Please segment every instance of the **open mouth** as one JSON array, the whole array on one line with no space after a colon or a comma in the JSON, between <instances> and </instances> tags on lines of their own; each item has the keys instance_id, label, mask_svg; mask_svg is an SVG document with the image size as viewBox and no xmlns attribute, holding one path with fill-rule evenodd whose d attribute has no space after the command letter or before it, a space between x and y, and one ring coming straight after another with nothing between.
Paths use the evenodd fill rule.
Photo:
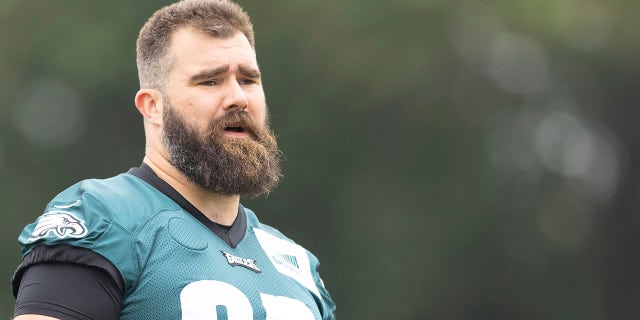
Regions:
<instances>
[{"instance_id":1,"label":"open mouth","mask_svg":"<svg viewBox=\"0 0 640 320\"><path fill-rule=\"evenodd\" d=\"M231 124L231 125L224 128L224 132L228 135L235 136L247 136L251 134L251 130L247 127L241 124L237 123L233 124Z\"/></svg>"},{"instance_id":2,"label":"open mouth","mask_svg":"<svg viewBox=\"0 0 640 320\"><path fill-rule=\"evenodd\" d=\"M229 126L231 127L227 127L223 130L230 132L234 132L241 133L246 131L243 127L239 126Z\"/></svg>"}]
</instances>

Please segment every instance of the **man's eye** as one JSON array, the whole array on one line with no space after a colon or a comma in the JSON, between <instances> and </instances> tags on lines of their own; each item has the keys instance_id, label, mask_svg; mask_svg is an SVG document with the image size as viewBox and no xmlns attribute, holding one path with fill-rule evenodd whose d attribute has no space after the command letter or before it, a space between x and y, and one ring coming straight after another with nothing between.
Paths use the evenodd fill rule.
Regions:
<instances>
[{"instance_id":1,"label":"man's eye","mask_svg":"<svg viewBox=\"0 0 640 320\"><path fill-rule=\"evenodd\" d=\"M199 83L199 85L206 86L213 86L219 83L217 82L219 81L213 80L209 80L207 81L203 81Z\"/></svg>"},{"instance_id":2,"label":"man's eye","mask_svg":"<svg viewBox=\"0 0 640 320\"><path fill-rule=\"evenodd\" d=\"M253 84L257 83L256 80L250 79L240 79L239 82L241 84L250 85L248 84Z\"/></svg>"}]
</instances>

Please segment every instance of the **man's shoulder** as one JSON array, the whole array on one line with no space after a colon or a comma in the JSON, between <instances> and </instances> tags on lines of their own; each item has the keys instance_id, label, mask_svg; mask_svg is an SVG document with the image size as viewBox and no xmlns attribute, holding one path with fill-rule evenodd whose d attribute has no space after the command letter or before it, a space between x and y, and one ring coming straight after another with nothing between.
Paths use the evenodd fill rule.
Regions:
<instances>
[{"instance_id":1,"label":"man's shoulder","mask_svg":"<svg viewBox=\"0 0 640 320\"><path fill-rule=\"evenodd\" d=\"M245 213L247 219L247 223L248 229L259 229L276 237L281 238L285 240L293 242L293 240L289 238L276 228L266 224L262 223L257 216L252 210L245 207L242 207Z\"/></svg>"},{"instance_id":2,"label":"man's shoulder","mask_svg":"<svg viewBox=\"0 0 640 320\"><path fill-rule=\"evenodd\" d=\"M107 226L115 224L129 232L133 231L137 226L162 208L171 206L172 202L165 196L147 183L132 175L124 173L116 176L104 179L89 179L83 180L71 186L54 197L45 208L43 215L39 217L38 222L45 220L58 220L62 219L82 221L89 228L101 225Z\"/></svg>"},{"instance_id":3,"label":"man's shoulder","mask_svg":"<svg viewBox=\"0 0 640 320\"><path fill-rule=\"evenodd\" d=\"M275 227L266 224L259 221L259 220L255 213L251 210L243 207L247 218L247 225L249 230L259 238L265 239L264 238L279 239L275 241L287 242L306 250L306 249L299 244L288 236Z\"/></svg>"},{"instance_id":4,"label":"man's shoulder","mask_svg":"<svg viewBox=\"0 0 640 320\"><path fill-rule=\"evenodd\" d=\"M70 203L81 202L87 208L108 214L117 214L123 212L137 211L142 208L152 208L170 203L166 197L156 189L140 179L128 173L123 173L116 176L104 179L89 179L83 180L71 186L59 194L48 204L48 208L63 206Z\"/></svg>"},{"instance_id":5,"label":"man's shoulder","mask_svg":"<svg viewBox=\"0 0 640 320\"><path fill-rule=\"evenodd\" d=\"M55 197L54 200L78 197L83 196L89 196L97 200L120 199L125 199L133 197L140 193L150 192L152 188L141 180L127 173L123 173L112 177L103 179L94 178L82 180L69 187Z\"/></svg>"}]
</instances>

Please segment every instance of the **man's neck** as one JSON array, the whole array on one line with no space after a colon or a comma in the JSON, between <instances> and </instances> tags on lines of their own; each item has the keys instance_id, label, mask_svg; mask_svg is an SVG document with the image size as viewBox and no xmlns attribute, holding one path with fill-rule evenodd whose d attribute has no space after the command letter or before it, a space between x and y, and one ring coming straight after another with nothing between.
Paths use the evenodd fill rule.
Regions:
<instances>
[{"instance_id":1,"label":"man's neck","mask_svg":"<svg viewBox=\"0 0 640 320\"><path fill-rule=\"evenodd\" d=\"M238 213L240 195L227 196L218 194L196 185L190 181L177 169L164 159L156 160L146 156L143 160L155 173L161 179L165 181L208 218L212 221L227 226L233 225Z\"/></svg>"}]
</instances>

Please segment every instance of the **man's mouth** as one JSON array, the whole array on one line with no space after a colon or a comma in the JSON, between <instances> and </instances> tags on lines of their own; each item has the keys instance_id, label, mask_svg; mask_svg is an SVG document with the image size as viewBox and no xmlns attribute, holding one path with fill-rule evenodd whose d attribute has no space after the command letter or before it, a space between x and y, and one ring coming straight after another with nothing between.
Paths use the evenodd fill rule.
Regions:
<instances>
[{"instance_id":1,"label":"man's mouth","mask_svg":"<svg viewBox=\"0 0 640 320\"><path fill-rule=\"evenodd\" d=\"M233 124L233 125L225 127L223 132L227 135L231 136L242 137L249 136L250 134L250 130L246 127L240 124Z\"/></svg>"},{"instance_id":2,"label":"man's mouth","mask_svg":"<svg viewBox=\"0 0 640 320\"><path fill-rule=\"evenodd\" d=\"M225 131L236 132L245 132L245 129L243 127L237 126L230 126L225 128Z\"/></svg>"}]
</instances>

